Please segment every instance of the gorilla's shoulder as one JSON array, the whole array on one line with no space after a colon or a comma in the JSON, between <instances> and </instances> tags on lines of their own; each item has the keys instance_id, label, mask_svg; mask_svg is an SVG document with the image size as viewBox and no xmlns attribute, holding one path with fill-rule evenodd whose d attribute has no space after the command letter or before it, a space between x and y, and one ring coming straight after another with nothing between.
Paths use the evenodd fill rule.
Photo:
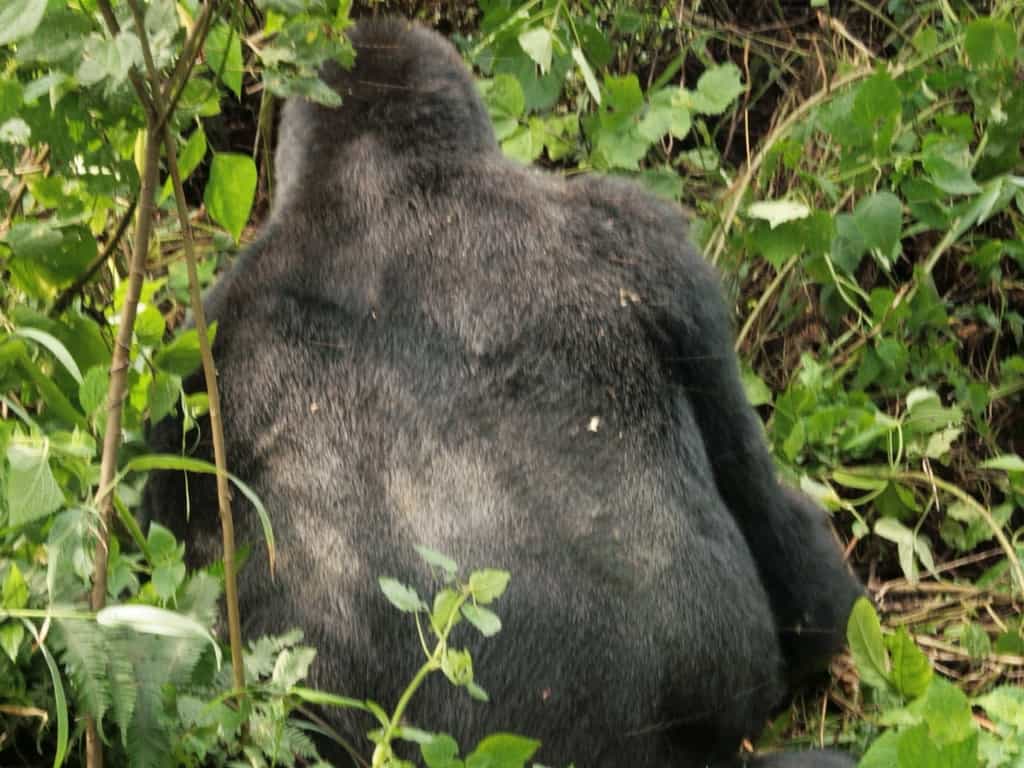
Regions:
<instances>
[{"instance_id":1,"label":"gorilla's shoulder","mask_svg":"<svg viewBox=\"0 0 1024 768\"><path fill-rule=\"evenodd\" d=\"M644 267L655 278L671 279L660 272L664 269L694 271L716 279L714 271L691 243L686 215L679 206L653 194L633 180L611 176L581 175L566 181L565 205L576 209L574 217L598 227L603 237L597 248L603 251L616 248L624 251L622 256Z\"/></svg>"}]
</instances>

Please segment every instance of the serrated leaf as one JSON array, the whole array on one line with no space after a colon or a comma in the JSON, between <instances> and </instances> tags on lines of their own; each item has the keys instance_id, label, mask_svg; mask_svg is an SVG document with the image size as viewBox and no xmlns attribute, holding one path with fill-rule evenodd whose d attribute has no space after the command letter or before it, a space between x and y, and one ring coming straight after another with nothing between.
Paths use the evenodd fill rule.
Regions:
<instances>
[{"instance_id":1,"label":"serrated leaf","mask_svg":"<svg viewBox=\"0 0 1024 768\"><path fill-rule=\"evenodd\" d=\"M518 37L518 41L521 47L527 54L540 68L542 73L546 74L550 70L553 50L552 44L553 40L552 33L546 27L540 26L522 32Z\"/></svg>"},{"instance_id":2,"label":"serrated leaf","mask_svg":"<svg viewBox=\"0 0 1024 768\"><path fill-rule=\"evenodd\" d=\"M472 603L464 603L461 610L463 616L486 637L490 637L498 633L501 629L502 625L499 617L495 614L487 609Z\"/></svg>"},{"instance_id":3,"label":"serrated leaf","mask_svg":"<svg viewBox=\"0 0 1024 768\"><path fill-rule=\"evenodd\" d=\"M426 607L416 591L396 580L388 577L379 577L378 582L380 587L388 601L402 612L416 612Z\"/></svg>"},{"instance_id":4,"label":"serrated leaf","mask_svg":"<svg viewBox=\"0 0 1024 768\"><path fill-rule=\"evenodd\" d=\"M311 665L316 655L316 650L310 647L298 647L296 648L283 650L278 657L271 677L272 681L286 690L290 689L299 682L307 677Z\"/></svg>"},{"instance_id":5,"label":"serrated leaf","mask_svg":"<svg viewBox=\"0 0 1024 768\"><path fill-rule=\"evenodd\" d=\"M469 587L476 602L480 604L486 605L492 602L503 594L510 580L510 574L506 571L491 569L486 569L470 574Z\"/></svg>"},{"instance_id":6,"label":"serrated leaf","mask_svg":"<svg viewBox=\"0 0 1024 768\"><path fill-rule=\"evenodd\" d=\"M1024 689L1015 686L1003 685L974 700L974 704L984 709L989 715L993 719L1019 731L1024 731Z\"/></svg>"},{"instance_id":7,"label":"serrated leaf","mask_svg":"<svg viewBox=\"0 0 1024 768\"><path fill-rule=\"evenodd\" d=\"M34 33L42 21L47 4L47 0L5 0L0 6L0 45L7 45L18 40L28 37Z\"/></svg>"},{"instance_id":8,"label":"serrated leaf","mask_svg":"<svg viewBox=\"0 0 1024 768\"><path fill-rule=\"evenodd\" d=\"M151 579L152 584L158 597L163 601L167 601L174 597L178 589L184 581L186 571L184 563L180 562L163 563L154 568Z\"/></svg>"},{"instance_id":9,"label":"serrated leaf","mask_svg":"<svg viewBox=\"0 0 1024 768\"><path fill-rule=\"evenodd\" d=\"M214 156L210 169L210 175L204 191L204 201L211 218L226 229L237 243L250 214L254 199L257 181L257 170L251 157L245 155L230 153L219 153Z\"/></svg>"},{"instance_id":10,"label":"serrated leaf","mask_svg":"<svg viewBox=\"0 0 1024 768\"><path fill-rule=\"evenodd\" d=\"M8 518L7 525L18 526L49 515L58 510L64 503L63 493L50 468L48 443L44 440L26 440L11 441L7 449L8 473L6 485Z\"/></svg>"},{"instance_id":11,"label":"serrated leaf","mask_svg":"<svg viewBox=\"0 0 1024 768\"><path fill-rule=\"evenodd\" d=\"M926 691L931 680L933 672L928 658L917 646L905 628L901 626L894 635L886 640L891 655L892 665L890 675L891 682L904 697L912 699L918 697Z\"/></svg>"},{"instance_id":12,"label":"serrated leaf","mask_svg":"<svg viewBox=\"0 0 1024 768\"><path fill-rule=\"evenodd\" d=\"M519 128L519 119L525 111L525 97L522 87L517 78L509 74L498 74L492 80L480 82L480 87L493 124L496 138L501 142Z\"/></svg>"},{"instance_id":13,"label":"serrated leaf","mask_svg":"<svg viewBox=\"0 0 1024 768\"><path fill-rule=\"evenodd\" d=\"M721 115L744 89L740 70L733 62L728 62L708 68L698 79L696 90L690 93L690 104L693 110L708 115Z\"/></svg>"},{"instance_id":14,"label":"serrated leaf","mask_svg":"<svg viewBox=\"0 0 1024 768\"><path fill-rule=\"evenodd\" d=\"M925 694L910 704L909 708L914 715L925 718L932 741L938 745L955 744L969 738L978 731L967 697L961 690L951 683L935 675ZM957 766L969 764L961 762L948 764ZM934 764L923 763L929 766Z\"/></svg>"},{"instance_id":15,"label":"serrated leaf","mask_svg":"<svg viewBox=\"0 0 1024 768\"><path fill-rule=\"evenodd\" d=\"M870 602L865 598L860 598L855 603L848 622L847 639L862 682L874 688L885 689L889 685L888 660L879 620Z\"/></svg>"}]
</instances>

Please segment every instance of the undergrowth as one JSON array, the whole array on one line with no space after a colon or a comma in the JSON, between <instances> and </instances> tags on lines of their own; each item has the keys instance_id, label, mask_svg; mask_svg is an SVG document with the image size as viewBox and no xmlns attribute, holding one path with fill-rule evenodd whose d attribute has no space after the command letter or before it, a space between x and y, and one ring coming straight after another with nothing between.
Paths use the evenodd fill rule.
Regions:
<instances>
[{"instance_id":1,"label":"undergrowth","mask_svg":"<svg viewBox=\"0 0 1024 768\"><path fill-rule=\"evenodd\" d=\"M863 766L1019 766L1024 760L1024 652L1022 543L1024 392L1024 88L1024 8L1019 2L791 1L773 3L485 0L477 3L392 1L372 4L442 25L476 71L502 147L509 156L569 174L587 171L629 176L693 212L692 239L720 269L732 294L748 396L761 412L781 473L827 507L852 565L864 579L876 608L860 602L849 622L850 653L835 661L827 690L797 700L750 749L796 744L839 745L863 756ZM94 747L113 764L314 764L312 732L327 729L309 705L353 707L378 721L370 741L351 746L377 765L397 764L391 741L411 739L425 765L523 765L536 747L527 739L497 734L463 759L449 738L399 725L399 711L302 686L314 652L298 637L231 639L229 662L210 630L231 567L187 572L181 543L158 525L142 532L133 519L147 471L157 468L215 472L215 467L145 453L144 429L179 408L192 419L210 409L212 395L183 396L181 379L199 367L206 339L194 330L171 337L191 299L247 240L272 188L269 153L274 98L296 93L333 103L315 68L327 58L349 61L347 1L271 0L248 4L11 0L0 5L0 203L0 457L0 763L95 763ZM501 624L488 608L497 572L477 572L461 584L446 557L425 551L443 583L430 608L408 587L384 580L386 597L434 632L424 667L477 694L470 661L446 645L447 631L460 615L486 634Z\"/></svg>"}]
</instances>

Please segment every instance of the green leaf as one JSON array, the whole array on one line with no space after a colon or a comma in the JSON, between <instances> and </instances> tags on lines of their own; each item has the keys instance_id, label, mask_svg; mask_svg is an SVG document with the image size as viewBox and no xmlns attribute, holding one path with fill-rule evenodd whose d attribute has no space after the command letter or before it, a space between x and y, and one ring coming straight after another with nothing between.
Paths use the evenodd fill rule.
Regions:
<instances>
[{"instance_id":1,"label":"green leaf","mask_svg":"<svg viewBox=\"0 0 1024 768\"><path fill-rule=\"evenodd\" d=\"M143 56L140 40L132 31L122 30L116 37L110 38L93 35L87 40L82 52L82 59L76 71L76 76L81 85L90 86L106 80L108 89L121 85L126 81L130 70L143 67Z\"/></svg>"},{"instance_id":2,"label":"green leaf","mask_svg":"<svg viewBox=\"0 0 1024 768\"><path fill-rule=\"evenodd\" d=\"M766 220L773 230L781 224L786 222L803 219L810 215L811 209L805 204L799 201L781 200L763 201L752 204L747 209L747 215L752 218Z\"/></svg>"},{"instance_id":3,"label":"green leaf","mask_svg":"<svg viewBox=\"0 0 1024 768\"><path fill-rule=\"evenodd\" d=\"M1018 454L1004 454L980 463L978 467L984 469L999 470L1010 472L1024 472L1024 460Z\"/></svg>"},{"instance_id":4,"label":"green leaf","mask_svg":"<svg viewBox=\"0 0 1024 768\"><path fill-rule=\"evenodd\" d=\"M120 474L120 478L129 472L161 470L178 470L208 474L217 474L216 466L207 461L171 454L147 454L135 457L126 463ZM260 521L265 543L268 551L269 569L273 572L276 558L275 539L269 515L262 501L253 489L233 474L228 473L228 477L254 508Z\"/></svg>"},{"instance_id":5,"label":"green leaf","mask_svg":"<svg viewBox=\"0 0 1024 768\"><path fill-rule=\"evenodd\" d=\"M490 81L482 81L480 85L483 96L493 123L496 137L499 141L503 141L519 128L519 119L525 111L525 96L521 85L515 76L507 74L499 74Z\"/></svg>"},{"instance_id":6,"label":"green leaf","mask_svg":"<svg viewBox=\"0 0 1024 768\"><path fill-rule=\"evenodd\" d=\"M156 368L165 372L184 378L199 368L201 361L201 355L197 329L191 328L183 332L154 355L153 362ZM211 345L215 337L216 323L208 325L209 338Z\"/></svg>"},{"instance_id":7,"label":"green leaf","mask_svg":"<svg viewBox=\"0 0 1024 768\"><path fill-rule=\"evenodd\" d=\"M919 578L917 564L918 558L928 571L935 571L930 546L927 539L922 535L918 534L897 520L890 518L882 518L876 521L874 528L874 533L882 538L897 544L900 563L905 576L910 583L915 584Z\"/></svg>"},{"instance_id":8,"label":"green leaf","mask_svg":"<svg viewBox=\"0 0 1024 768\"><path fill-rule=\"evenodd\" d=\"M458 566L456 562L450 558L428 547L417 544L414 548L427 564L441 569L447 577L454 576L458 570Z\"/></svg>"},{"instance_id":9,"label":"green leaf","mask_svg":"<svg viewBox=\"0 0 1024 768\"><path fill-rule=\"evenodd\" d=\"M709 115L717 115L722 114L744 89L740 69L730 61L723 64L711 67L704 72L698 80L696 90L689 94L690 107L695 111Z\"/></svg>"},{"instance_id":10,"label":"green leaf","mask_svg":"<svg viewBox=\"0 0 1024 768\"><path fill-rule=\"evenodd\" d=\"M467 692L472 699L486 703L490 700L486 691L475 682L472 681L467 683L465 687Z\"/></svg>"},{"instance_id":11,"label":"green leaf","mask_svg":"<svg viewBox=\"0 0 1024 768\"><path fill-rule=\"evenodd\" d=\"M522 32L518 37L518 41L521 47L540 68L542 73L546 74L550 70L553 50L552 45L553 40L552 33L546 27L540 26Z\"/></svg>"},{"instance_id":12,"label":"green leaf","mask_svg":"<svg viewBox=\"0 0 1024 768\"><path fill-rule=\"evenodd\" d=\"M54 708L56 712L57 724L57 743L53 760L53 768L59 768L62 764L67 753L69 726L67 699L57 664L41 636L33 623L23 618L22 623L33 636L47 666L50 676L53 689Z\"/></svg>"},{"instance_id":13,"label":"green leaf","mask_svg":"<svg viewBox=\"0 0 1024 768\"><path fill-rule=\"evenodd\" d=\"M861 127L874 131L883 123L898 117L901 111L902 101L899 89L887 71L880 70L863 82L856 92L852 107L852 118L861 121Z\"/></svg>"},{"instance_id":14,"label":"green leaf","mask_svg":"<svg viewBox=\"0 0 1024 768\"><path fill-rule=\"evenodd\" d=\"M5 577L2 589L2 607L6 609L20 609L27 606L29 595L28 587L21 572L16 564L12 562Z\"/></svg>"},{"instance_id":15,"label":"green leaf","mask_svg":"<svg viewBox=\"0 0 1024 768\"><path fill-rule=\"evenodd\" d=\"M488 736L479 742L475 749L466 759L466 768L521 768L535 753L540 746L539 741L508 733L497 733Z\"/></svg>"},{"instance_id":16,"label":"green leaf","mask_svg":"<svg viewBox=\"0 0 1024 768\"><path fill-rule=\"evenodd\" d=\"M427 768L462 768L463 762L458 759L459 748L457 743L449 734L433 734L430 739L420 743L420 750Z\"/></svg>"},{"instance_id":17,"label":"green leaf","mask_svg":"<svg viewBox=\"0 0 1024 768\"><path fill-rule=\"evenodd\" d=\"M137 604L107 606L96 614L96 621L101 626L114 628L125 627L137 632L167 637L205 640L213 646L219 669L221 662L221 654L220 647L208 630L195 619L180 613L153 606Z\"/></svg>"},{"instance_id":18,"label":"green leaf","mask_svg":"<svg viewBox=\"0 0 1024 768\"><path fill-rule=\"evenodd\" d=\"M578 47L573 47L571 54L573 59L579 68L588 91L597 105L600 105L602 100L598 82L582 50Z\"/></svg>"},{"instance_id":19,"label":"green leaf","mask_svg":"<svg viewBox=\"0 0 1024 768\"><path fill-rule=\"evenodd\" d=\"M461 610L463 616L486 637L490 637L498 633L501 629L502 625L499 617L489 610L480 606L470 603L464 603Z\"/></svg>"},{"instance_id":20,"label":"green leaf","mask_svg":"<svg viewBox=\"0 0 1024 768\"><path fill-rule=\"evenodd\" d=\"M650 98L648 107L638 126L639 133L650 142L658 141L667 133L677 138L685 138L692 128L692 115L678 88L665 88L653 94Z\"/></svg>"},{"instance_id":21,"label":"green leaf","mask_svg":"<svg viewBox=\"0 0 1024 768\"><path fill-rule=\"evenodd\" d=\"M643 106L643 96L637 76L633 74L629 74L619 77L608 75L604 78L604 85L607 96L607 105L617 112L632 115Z\"/></svg>"},{"instance_id":22,"label":"green leaf","mask_svg":"<svg viewBox=\"0 0 1024 768\"><path fill-rule=\"evenodd\" d=\"M976 733L965 739L957 742L938 742L926 726L922 724L909 729L900 734L898 749L898 768L973 768L978 765L977 740Z\"/></svg>"},{"instance_id":23,"label":"green leaf","mask_svg":"<svg viewBox=\"0 0 1024 768\"><path fill-rule=\"evenodd\" d=\"M527 126L517 126L515 130L501 143L502 149L507 156L527 165L539 156L543 148L543 144L534 140L533 131Z\"/></svg>"},{"instance_id":24,"label":"green leaf","mask_svg":"<svg viewBox=\"0 0 1024 768\"><path fill-rule=\"evenodd\" d=\"M7 480L7 501L8 517L7 526L18 526L49 515L58 510L64 503L63 492L54 477L49 464L49 442L44 439L13 440L8 446L7 455L9 466Z\"/></svg>"},{"instance_id":25,"label":"green leaf","mask_svg":"<svg viewBox=\"0 0 1024 768\"><path fill-rule=\"evenodd\" d=\"M486 605L492 602L503 594L510 580L510 574L506 571L490 569L486 569L470 574L469 587L476 602L480 604Z\"/></svg>"},{"instance_id":26,"label":"green leaf","mask_svg":"<svg viewBox=\"0 0 1024 768\"><path fill-rule=\"evenodd\" d=\"M898 751L901 734L894 730L888 730L883 733L874 741L858 764L858 768L893 768L898 765Z\"/></svg>"},{"instance_id":27,"label":"green leaf","mask_svg":"<svg viewBox=\"0 0 1024 768\"><path fill-rule=\"evenodd\" d=\"M993 720L1024 733L1024 689L1015 686L1003 685L974 700L974 704L984 709Z\"/></svg>"},{"instance_id":28,"label":"green leaf","mask_svg":"<svg viewBox=\"0 0 1024 768\"><path fill-rule=\"evenodd\" d=\"M874 688L886 689L889 684L888 660L879 620L870 602L865 598L859 598L853 608L848 622L847 633L848 643L862 682Z\"/></svg>"},{"instance_id":29,"label":"green leaf","mask_svg":"<svg viewBox=\"0 0 1024 768\"><path fill-rule=\"evenodd\" d=\"M923 718L927 724L930 736L937 744L953 744L964 741L977 732L977 725L973 717L969 701L964 693L953 684L935 675L928 688L926 694L909 705L911 712Z\"/></svg>"},{"instance_id":30,"label":"green leaf","mask_svg":"<svg viewBox=\"0 0 1024 768\"><path fill-rule=\"evenodd\" d=\"M272 681L286 690L290 689L300 681L306 679L310 667L316 655L316 649L309 647L302 646L296 648L283 650L278 657L271 677Z\"/></svg>"},{"instance_id":31,"label":"green leaf","mask_svg":"<svg viewBox=\"0 0 1024 768\"><path fill-rule=\"evenodd\" d=\"M964 48L973 67L985 68L1009 63L1014 60L1017 50L1017 37L1011 24L1004 20L985 17L981 17L967 24L964 41Z\"/></svg>"},{"instance_id":32,"label":"green leaf","mask_svg":"<svg viewBox=\"0 0 1024 768\"><path fill-rule=\"evenodd\" d=\"M442 672L453 685L464 686L473 681L473 669L472 658L469 651L452 648L447 648L442 656L441 663Z\"/></svg>"},{"instance_id":33,"label":"green leaf","mask_svg":"<svg viewBox=\"0 0 1024 768\"><path fill-rule=\"evenodd\" d=\"M237 31L225 23L218 23L209 32L204 48L208 66L237 98L240 99L243 73L243 61L240 40Z\"/></svg>"},{"instance_id":34,"label":"green leaf","mask_svg":"<svg viewBox=\"0 0 1024 768\"><path fill-rule=\"evenodd\" d=\"M211 218L226 229L237 243L249 216L254 199L257 181L257 173L255 165L251 157L245 155L229 153L219 153L214 155L210 170L210 176L204 192L204 201Z\"/></svg>"},{"instance_id":35,"label":"green leaf","mask_svg":"<svg viewBox=\"0 0 1024 768\"><path fill-rule=\"evenodd\" d=\"M744 366L741 371L741 379L743 387L749 403L753 406L757 406L769 404L773 403L773 393L766 383L751 369L747 366Z\"/></svg>"},{"instance_id":36,"label":"green leaf","mask_svg":"<svg viewBox=\"0 0 1024 768\"><path fill-rule=\"evenodd\" d=\"M891 654L892 664L890 679L899 692L906 698L916 698L925 692L930 684L933 672L928 658L917 646L905 628L901 626L895 635L888 638L886 643Z\"/></svg>"},{"instance_id":37,"label":"green leaf","mask_svg":"<svg viewBox=\"0 0 1024 768\"><path fill-rule=\"evenodd\" d=\"M879 249L885 257L890 255L899 241L902 228L902 205L900 199L890 192L880 191L860 200L853 213L853 221L860 235L865 249Z\"/></svg>"},{"instance_id":38,"label":"green leaf","mask_svg":"<svg viewBox=\"0 0 1024 768\"><path fill-rule=\"evenodd\" d=\"M319 705L333 706L343 708L355 709L369 712L370 708L366 702L321 691L297 686L292 686L290 693L307 702Z\"/></svg>"},{"instance_id":39,"label":"green leaf","mask_svg":"<svg viewBox=\"0 0 1024 768\"><path fill-rule=\"evenodd\" d=\"M87 371L79 388L79 402L84 413L90 415L94 412L105 402L108 386L108 373L105 366L94 366Z\"/></svg>"},{"instance_id":40,"label":"green leaf","mask_svg":"<svg viewBox=\"0 0 1024 768\"><path fill-rule=\"evenodd\" d=\"M16 664L18 652L25 633L24 626L16 621L8 621L0 625L0 648L12 663Z\"/></svg>"},{"instance_id":41,"label":"green leaf","mask_svg":"<svg viewBox=\"0 0 1024 768\"><path fill-rule=\"evenodd\" d=\"M181 562L172 562L157 566L152 573L151 582L160 600L167 601L174 597L178 589L184 581L186 573L185 565Z\"/></svg>"},{"instance_id":42,"label":"green leaf","mask_svg":"<svg viewBox=\"0 0 1024 768\"><path fill-rule=\"evenodd\" d=\"M401 611L406 612L416 612L426 607L416 591L392 578L386 577L380 577L378 581L379 585L389 602Z\"/></svg>"},{"instance_id":43,"label":"green leaf","mask_svg":"<svg viewBox=\"0 0 1024 768\"><path fill-rule=\"evenodd\" d=\"M969 147L961 139L934 142L924 150L921 163L924 169L929 175L934 185L949 195L971 195L979 193L983 189L974 181L970 167L972 160ZM979 209L978 214L984 212Z\"/></svg>"},{"instance_id":44,"label":"green leaf","mask_svg":"<svg viewBox=\"0 0 1024 768\"><path fill-rule=\"evenodd\" d=\"M41 23L47 4L47 0L5 0L0 6L0 45L6 45L29 36L34 33Z\"/></svg>"},{"instance_id":45,"label":"green leaf","mask_svg":"<svg viewBox=\"0 0 1024 768\"><path fill-rule=\"evenodd\" d=\"M200 123L189 137L183 148L179 152L177 157L180 177L183 183L190 176L199 165L207 153L207 142L204 129ZM160 202L164 201L173 194L173 180L168 176L161 191Z\"/></svg>"},{"instance_id":46,"label":"green leaf","mask_svg":"<svg viewBox=\"0 0 1024 768\"><path fill-rule=\"evenodd\" d=\"M461 597L458 592L447 588L440 591L435 595L431 615L431 623L435 633L440 637L451 622L453 627L461 618L458 612L458 607Z\"/></svg>"}]
</instances>

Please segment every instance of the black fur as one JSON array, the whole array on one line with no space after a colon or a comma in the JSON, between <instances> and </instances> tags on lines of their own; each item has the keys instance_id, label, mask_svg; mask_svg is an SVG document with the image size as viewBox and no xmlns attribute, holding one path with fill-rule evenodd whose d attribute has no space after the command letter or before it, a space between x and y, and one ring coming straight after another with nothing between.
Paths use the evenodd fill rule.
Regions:
<instances>
[{"instance_id":1,"label":"black fur","mask_svg":"<svg viewBox=\"0 0 1024 768\"><path fill-rule=\"evenodd\" d=\"M482 705L442 681L431 681L408 709L410 723L455 734L467 748L488 731L511 730L544 740L538 759L550 765L691 767L734 762L741 737L755 735L796 678L818 669L837 647L858 587L841 560L823 514L806 498L779 486L757 418L745 399L731 347L730 321L714 271L690 248L680 212L627 183L608 178L567 179L521 167L501 155L471 77L450 45L431 32L399 21L362 22L352 34L359 55L354 70L327 74L345 101L338 111L294 99L285 106L277 162L279 188L268 227L208 298L208 314L220 323L215 345L231 469L256 488L273 516L279 555L276 578L270 578L254 514L239 508L237 527L254 554L241 576L242 613L249 638L299 625L318 652L312 684L392 706L422 660L415 626L387 603L375 584L385 574L425 587L431 583L412 546L422 543L449 554L466 568L501 567L514 574L508 593L497 605L506 629L489 641L460 626L454 643L472 648L479 682L493 697ZM215 488L208 477L191 477L192 519L186 530L181 474L154 475L147 496L150 513L185 537L197 562L219 557ZM770 766L840 765L845 759L820 753L766 758ZM166 423L155 441L166 451L180 445L180 427ZM335 721L358 744L371 722L342 718Z\"/></svg>"}]
</instances>

